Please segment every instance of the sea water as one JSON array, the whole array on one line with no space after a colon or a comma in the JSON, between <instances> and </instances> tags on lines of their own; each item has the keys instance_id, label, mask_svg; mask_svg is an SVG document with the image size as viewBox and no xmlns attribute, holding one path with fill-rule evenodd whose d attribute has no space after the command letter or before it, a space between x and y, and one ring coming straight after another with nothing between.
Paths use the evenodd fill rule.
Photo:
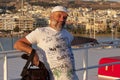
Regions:
<instances>
[{"instance_id":1,"label":"sea water","mask_svg":"<svg viewBox=\"0 0 120 80\"><path fill-rule=\"evenodd\" d=\"M19 37L1 37L0 40L0 51L2 51L1 46L4 50L5 51L10 50L14 50L14 46L13 48L15 42L19 39L21 38ZM106 36L108 37L103 36L105 37L101 36L103 37L97 37L95 38L99 41L104 41L111 40L111 37ZM35 44L34 46L36 47Z\"/></svg>"},{"instance_id":2,"label":"sea water","mask_svg":"<svg viewBox=\"0 0 120 80\"><path fill-rule=\"evenodd\" d=\"M11 50L15 49L13 47L13 45L16 41L17 39L18 41L19 37L3 37L1 38L0 39L0 43L1 47L0 45L1 48L2 47L4 51ZM0 48L0 52L1 51L3 50Z\"/></svg>"}]
</instances>

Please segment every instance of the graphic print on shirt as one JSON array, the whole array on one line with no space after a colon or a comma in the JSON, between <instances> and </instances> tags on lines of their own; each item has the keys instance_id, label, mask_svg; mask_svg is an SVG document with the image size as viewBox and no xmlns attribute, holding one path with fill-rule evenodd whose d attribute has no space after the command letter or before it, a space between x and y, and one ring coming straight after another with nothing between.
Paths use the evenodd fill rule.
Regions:
<instances>
[{"instance_id":1,"label":"graphic print on shirt","mask_svg":"<svg viewBox=\"0 0 120 80\"><path fill-rule=\"evenodd\" d=\"M67 37L63 37L60 35L52 35L52 37L49 36L45 38L47 39L44 39L46 44L50 46L48 47L47 51L47 55L55 56L56 60L58 61L59 60L63 60L61 59L65 60L63 59L71 57L69 55L68 42L68 38ZM52 59L53 59L53 58L52 57Z\"/></svg>"},{"instance_id":2,"label":"graphic print on shirt","mask_svg":"<svg viewBox=\"0 0 120 80\"><path fill-rule=\"evenodd\" d=\"M48 61L50 64L51 69L52 67L53 74L57 76L58 78L61 74L62 73L67 73L65 74L69 77L72 75L70 75L72 72L72 66L70 58L70 53L69 55L70 52L68 47L69 43L69 41L67 37L62 34L56 33L58 34L51 35L50 37L49 33L47 37L43 39L48 46L49 44L49 47L48 47L46 52L47 54L46 53Z\"/></svg>"}]
</instances>

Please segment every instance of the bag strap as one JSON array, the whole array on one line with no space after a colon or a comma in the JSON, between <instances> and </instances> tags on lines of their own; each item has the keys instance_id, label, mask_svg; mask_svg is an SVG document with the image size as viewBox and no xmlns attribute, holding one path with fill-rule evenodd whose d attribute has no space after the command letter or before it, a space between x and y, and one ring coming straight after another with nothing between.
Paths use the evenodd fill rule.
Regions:
<instances>
[{"instance_id":1,"label":"bag strap","mask_svg":"<svg viewBox=\"0 0 120 80\"><path fill-rule=\"evenodd\" d=\"M25 66L24 66L22 71L21 74L22 77L25 76L26 73L29 65L31 61L32 61L35 54L35 50L33 49L29 57L28 58L26 63Z\"/></svg>"}]
</instances>

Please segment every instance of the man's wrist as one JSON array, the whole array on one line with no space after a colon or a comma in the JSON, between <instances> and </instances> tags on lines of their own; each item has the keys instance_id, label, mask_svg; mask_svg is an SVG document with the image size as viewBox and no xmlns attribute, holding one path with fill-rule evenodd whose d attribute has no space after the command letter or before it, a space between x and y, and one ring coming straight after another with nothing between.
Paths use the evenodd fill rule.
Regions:
<instances>
[{"instance_id":1,"label":"man's wrist","mask_svg":"<svg viewBox=\"0 0 120 80\"><path fill-rule=\"evenodd\" d=\"M37 52L35 51L37 50L33 49L28 53L31 54Z\"/></svg>"},{"instance_id":2,"label":"man's wrist","mask_svg":"<svg viewBox=\"0 0 120 80\"><path fill-rule=\"evenodd\" d=\"M36 50L34 49L32 49L31 54L36 52Z\"/></svg>"}]
</instances>

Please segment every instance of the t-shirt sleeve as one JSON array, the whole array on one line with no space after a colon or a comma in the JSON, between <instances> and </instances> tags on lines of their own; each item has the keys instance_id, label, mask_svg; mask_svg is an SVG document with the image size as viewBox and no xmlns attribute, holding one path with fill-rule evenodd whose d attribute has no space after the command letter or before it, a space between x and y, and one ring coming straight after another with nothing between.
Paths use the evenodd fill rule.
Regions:
<instances>
[{"instance_id":1,"label":"t-shirt sleeve","mask_svg":"<svg viewBox=\"0 0 120 80\"><path fill-rule=\"evenodd\" d=\"M38 28L36 29L27 35L26 38L30 43L34 44L38 42L39 36L39 32Z\"/></svg>"},{"instance_id":2,"label":"t-shirt sleeve","mask_svg":"<svg viewBox=\"0 0 120 80\"><path fill-rule=\"evenodd\" d=\"M69 40L70 44L74 38L72 34L68 32L67 33Z\"/></svg>"},{"instance_id":3,"label":"t-shirt sleeve","mask_svg":"<svg viewBox=\"0 0 120 80\"><path fill-rule=\"evenodd\" d=\"M70 34L70 41L71 43L74 38L72 34Z\"/></svg>"},{"instance_id":4,"label":"t-shirt sleeve","mask_svg":"<svg viewBox=\"0 0 120 80\"><path fill-rule=\"evenodd\" d=\"M73 35L66 30L65 29L66 33L67 38L68 36L69 41L70 45L73 39L74 39Z\"/></svg>"}]
</instances>

